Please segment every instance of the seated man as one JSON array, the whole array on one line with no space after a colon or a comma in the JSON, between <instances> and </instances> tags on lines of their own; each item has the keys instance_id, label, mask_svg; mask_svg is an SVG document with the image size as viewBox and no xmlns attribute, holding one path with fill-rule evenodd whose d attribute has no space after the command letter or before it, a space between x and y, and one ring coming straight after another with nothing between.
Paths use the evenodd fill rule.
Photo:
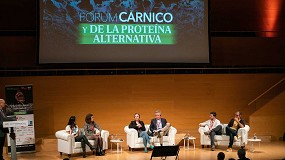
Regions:
<instances>
[{"instance_id":1,"label":"seated man","mask_svg":"<svg viewBox=\"0 0 285 160\"><path fill-rule=\"evenodd\" d=\"M209 131L203 133L206 135L210 135L211 143L211 150L214 151L215 147L214 139L215 135L221 135L222 133L222 127L220 122L216 117L216 112L210 112L210 119L204 122L199 124L200 127L208 126L209 127Z\"/></svg>"},{"instance_id":2,"label":"seated man","mask_svg":"<svg viewBox=\"0 0 285 160\"><path fill-rule=\"evenodd\" d=\"M162 147L163 143L163 136L167 135L170 127L171 126L170 123L167 123L167 120L163 118L161 118L161 112L160 110L156 110L155 113L155 118L151 120L150 126L149 128L150 132L149 135L152 136L157 136L157 138L159 138L160 144Z\"/></svg>"},{"instance_id":3,"label":"seated man","mask_svg":"<svg viewBox=\"0 0 285 160\"><path fill-rule=\"evenodd\" d=\"M231 152L232 151L232 147L234 140L236 141L238 139L237 134L239 128L244 128L245 124L245 120L241 119L241 113L242 112L238 111L235 113L235 117L232 119L231 119L226 128L226 134L230 136L228 150L227 148L227 152Z\"/></svg>"}]
</instances>

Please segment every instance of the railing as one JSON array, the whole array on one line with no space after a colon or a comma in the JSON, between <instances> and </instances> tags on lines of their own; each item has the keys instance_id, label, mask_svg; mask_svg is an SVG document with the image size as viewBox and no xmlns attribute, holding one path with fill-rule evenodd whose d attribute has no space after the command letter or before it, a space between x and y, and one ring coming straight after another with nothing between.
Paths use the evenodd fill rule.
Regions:
<instances>
[{"instance_id":1,"label":"railing","mask_svg":"<svg viewBox=\"0 0 285 160\"><path fill-rule=\"evenodd\" d=\"M248 105L250 105L257 101L259 99L273 89L283 82L285 82L285 78L282 79L276 83L272 86L257 97L255 99L248 103Z\"/></svg>"}]
</instances>

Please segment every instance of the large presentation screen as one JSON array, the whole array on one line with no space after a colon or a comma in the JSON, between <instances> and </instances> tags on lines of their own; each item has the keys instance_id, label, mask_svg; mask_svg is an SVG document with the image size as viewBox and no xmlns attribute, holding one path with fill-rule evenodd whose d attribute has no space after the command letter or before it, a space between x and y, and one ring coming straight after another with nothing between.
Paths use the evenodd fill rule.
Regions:
<instances>
[{"instance_id":1,"label":"large presentation screen","mask_svg":"<svg viewBox=\"0 0 285 160\"><path fill-rule=\"evenodd\" d=\"M209 63L208 10L208 0L40 0L40 6L39 55L39 64L52 63L86 63L109 62L125 62L168 63Z\"/></svg>"}]
</instances>

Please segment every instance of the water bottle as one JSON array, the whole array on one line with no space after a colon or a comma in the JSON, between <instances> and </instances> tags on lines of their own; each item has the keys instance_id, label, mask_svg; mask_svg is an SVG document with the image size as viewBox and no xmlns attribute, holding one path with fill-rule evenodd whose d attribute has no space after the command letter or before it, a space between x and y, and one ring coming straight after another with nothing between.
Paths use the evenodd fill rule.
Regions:
<instances>
[{"instance_id":1,"label":"water bottle","mask_svg":"<svg viewBox=\"0 0 285 160\"><path fill-rule=\"evenodd\" d=\"M257 139L256 133L254 133L253 139Z\"/></svg>"}]
</instances>

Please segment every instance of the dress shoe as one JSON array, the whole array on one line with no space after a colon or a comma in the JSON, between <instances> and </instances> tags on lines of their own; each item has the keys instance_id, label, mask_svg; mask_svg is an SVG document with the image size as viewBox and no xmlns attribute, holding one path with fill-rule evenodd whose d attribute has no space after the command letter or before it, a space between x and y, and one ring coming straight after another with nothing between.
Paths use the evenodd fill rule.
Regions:
<instances>
[{"instance_id":1,"label":"dress shoe","mask_svg":"<svg viewBox=\"0 0 285 160\"><path fill-rule=\"evenodd\" d=\"M95 151L97 149L95 148L97 147L94 146L90 147L91 152L92 151Z\"/></svg>"},{"instance_id":2,"label":"dress shoe","mask_svg":"<svg viewBox=\"0 0 285 160\"><path fill-rule=\"evenodd\" d=\"M97 151L96 152L96 156L101 156L101 152Z\"/></svg>"},{"instance_id":3,"label":"dress shoe","mask_svg":"<svg viewBox=\"0 0 285 160\"><path fill-rule=\"evenodd\" d=\"M227 151L228 152L232 152L232 148L228 148Z\"/></svg>"},{"instance_id":4,"label":"dress shoe","mask_svg":"<svg viewBox=\"0 0 285 160\"><path fill-rule=\"evenodd\" d=\"M215 145L211 146L211 151L214 151L215 150L215 146L213 146Z\"/></svg>"}]
</instances>

